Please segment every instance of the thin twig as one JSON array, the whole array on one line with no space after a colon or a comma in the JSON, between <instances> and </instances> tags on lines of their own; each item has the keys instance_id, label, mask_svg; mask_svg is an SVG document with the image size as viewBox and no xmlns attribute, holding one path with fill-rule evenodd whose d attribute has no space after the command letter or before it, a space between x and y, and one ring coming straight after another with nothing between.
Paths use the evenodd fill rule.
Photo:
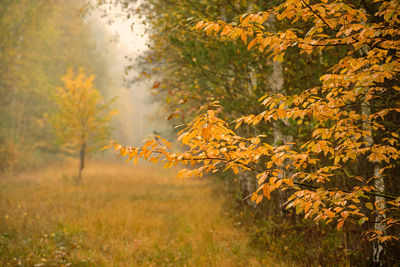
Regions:
<instances>
[{"instance_id":1,"label":"thin twig","mask_svg":"<svg viewBox=\"0 0 400 267\"><path fill-rule=\"evenodd\" d=\"M311 6L307 4L304 0L301 0L302 3L311 10L313 14L314 14L319 18L332 30L336 32L338 32L338 31L331 27L318 13L313 10Z\"/></svg>"}]
</instances>

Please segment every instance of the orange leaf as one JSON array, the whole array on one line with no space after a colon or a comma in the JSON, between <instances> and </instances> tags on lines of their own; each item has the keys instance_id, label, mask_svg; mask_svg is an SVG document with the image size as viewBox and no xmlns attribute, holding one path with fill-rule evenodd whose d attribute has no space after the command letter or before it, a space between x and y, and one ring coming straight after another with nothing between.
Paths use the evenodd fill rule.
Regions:
<instances>
[{"instance_id":1,"label":"orange leaf","mask_svg":"<svg viewBox=\"0 0 400 267\"><path fill-rule=\"evenodd\" d=\"M286 110L280 109L278 109L277 112L278 117L282 119L284 119L285 118L287 113Z\"/></svg>"},{"instance_id":2,"label":"orange leaf","mask_svg":"<svg viewBox=\"0 0 400 267\"><path fill-rule=\"evenodd\" d=\"M343 227L344 221L345 220L340 220L337 225L337 230L339 230Z\"/></svg>"}]
</instances>

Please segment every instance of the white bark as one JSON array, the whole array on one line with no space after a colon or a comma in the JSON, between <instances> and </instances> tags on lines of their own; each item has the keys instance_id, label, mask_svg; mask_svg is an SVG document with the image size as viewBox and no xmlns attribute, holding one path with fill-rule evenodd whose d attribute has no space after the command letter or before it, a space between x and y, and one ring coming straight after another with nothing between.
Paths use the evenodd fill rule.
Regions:
<instances>
[{"instance_id":1,"label":"white bark","mask_svg":"<svg viewBox=\"0 0 400 267\"><path fill-rule=\"evenodd\" d=\"M377 212L375 216L374 230L378 231L384 235L386 231L386 226L384 223L380 222L387 217L383 210L386 208L385 200L384 197L376 196L375 198L375 202L377 206ZM383 244L379 241L375 241L373 245L373 262L375 266L383 266L383 259L385 252ZM380 192L385 192L385 188L384 177L380 173L380 166L375 161L373 171L375 191ZM371 147L374 143L372 136L372 131L371 124L365 120L363 124L364 130L370 131L370 135L367 135L364 139L367 144ZM370 107L366 103L362 103L362 114L368 117L371 113ZM382 236L379 233L378 236Z\"/></svg>"},{"instance_id":2,"label":"white bark","mask_svg":"<svg viewBox=\"0 0 400 267\"><path fill-rule=\"evenodd\" d=\"M383 211L386 207L385 201L384 197L376 196L375 199L375 204L376 202L378 212L375 217L375 221L374 227L376 231L378 231L384 235L386 231L386 224L379 222L386 218L385 212ZM385 253L383 244L379 241L375 241L373 249L373 261L376 266L383 266L383 258ZM379 173L380 169L378 165L375 165L374 168L374 178L375 176L374 185L377 192L385 192L385 186L383 176Z\"/></svg>"},{"instance_id":3,"label":"white bark","mask_svg":"<svg viewBox=\"0 0 400 267\"><path fill-rule=\"evenodd\" d=\"M257 180L254 173L247 171L240 173L238 176L240 183L241 187L242 195L244 198L251 194L252 193L257 189ZM257 83L257 81L254 68L252 70L250 65L249 68L249 81L247 87L247 92L248 96L253 96ZM256 203L251 201L250 198L246 198L246 203L254 208L256 207ZM253 4L251 0L248 4L248 11L249 13L253 11ZM248 126L247 131L248 129L248 135L250 135L250 127L252 127L253 126Z\"/></svg>"},{"instance_id":4,"label":"white bark","mask_svg":"<svg viewBox=\"0 0 400 267\"><path fill-rule=\"evenodd\" d=\"M283 64L278 61L272 61L272 71L269 77L269 82L271 89L271 93L275 94L279 93L281 94L285 94L284 89L284 77ZM282 130L277 121L273 125L274 144L275 146L285 144L293 141L293 137L289 135L284 134ZM290 165L290 162L285 161L279 169L281 173L279 174L278 178L289 177L293 174L293 168L286 168L286 166ZM283 203L286 201L285 192L279 191L278 207L278 211L281 216L283 216ZM276 29L275 25L276 19L272 14L269 19L269 26L273 31ZM288 119L281 120L285 125L289 126Z\"/></svg>"},{"instance_id":5,"label":"white bark","mask_svg":"<svg viewBox=\"0 0 400 267\"><path fill-rule=\"evenodd\" d=\"M278 61L272 61L272 71L269 78L269 83L271 87L273 93L280 93L284 94L283 89L284 91L284 75L282 63ZM274 122L273 125L274 145L276 146L289 143L293 141L293 136L285 134L279 126L278 122ZM285 161L281 167L279 168L280 172L278 178L290 177L293 173L293 168L288 168L286 167L292 163ZM283 204L286 200L285 192L279 191L279 197L277 205L279 206L277 210L282 217L283 215ZM283 122L285 125L289 126L288 120L284 119Z\"/></svg>"}]
</instances>

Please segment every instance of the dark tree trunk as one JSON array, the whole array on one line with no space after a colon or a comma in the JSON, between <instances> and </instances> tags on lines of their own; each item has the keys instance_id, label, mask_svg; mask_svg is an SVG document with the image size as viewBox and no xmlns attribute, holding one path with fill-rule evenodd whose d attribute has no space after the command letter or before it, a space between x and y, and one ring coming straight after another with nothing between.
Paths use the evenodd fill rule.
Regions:
<instances>
[{"instance_id":1,"label":"dark tree trunk","mask_svg":"<svg viewBox=\"0 0 400 267\"><path fill-rule=\"evenodd\" d=\"M80 165L79 170L78 181L76 182L80 183L81 182L82 174L82 170L84 169L85 159L85 143L83 143L80 151Z\"/></svg>"}]
</instances>

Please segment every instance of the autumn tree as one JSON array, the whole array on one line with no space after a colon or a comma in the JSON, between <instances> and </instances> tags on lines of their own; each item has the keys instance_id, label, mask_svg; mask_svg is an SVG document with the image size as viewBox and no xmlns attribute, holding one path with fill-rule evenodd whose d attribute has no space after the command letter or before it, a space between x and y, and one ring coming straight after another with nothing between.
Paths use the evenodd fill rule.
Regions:
<instances>
[{"instance_id":1,"label":"autumn tree","mask_svg":"<svg viewBox=\"0 0 400 267\"><path fill-rule=\"evenodd\" d=\"M157 99L161 100L166 112L166 117L172 124L180 124L193 118L199 106L218 99L225 109L219 115L226 120L232 120L245 114L262 112L262 108L258 104L257 100L269 91L276 88L277 79L270 79L271 73L278 73L271 70L271 60L264 60L263 54L253 50L248 50L244 44L227 39L219 40L208 38L201 32L190 31L188 25L194 24L194 18L198 17L215 19L219 18L232 19L249 10L255 10L271 6L263 1L212 1L194 2L185 0L175 1L156 0L144 2L136 9L138 13L145 16L149 37L149 49L136 64L128 67L142 72L138 79L149 77L156 80L151 90ZM312 86L316 79L306 78L308 73L316 73L316 68L306 68L311 59L303 60L295 57L296 64L291 64L290 73L284 63L280 62L281 80L296 75L296 79L291 79L289 89L282 87L283 91L292 91L304 85ZM238 189L243 198L256 188L256 180L254 176L242 172L239 176L239 184ZM269 138L279 140L279 138L271 138L272 134L271 128L264 125L249 125L239 130L241 135L260 133L268 134ZM282 210L278 202L275 207L267 210ZM125 10L130 17L132 6ZM316 67L318 61L313 60ZM251 203L247 198L246 203Z\"/></svg>"},{"instance_id":2,"label":"autumn tree","mask_svg":"<svg viewBox=\"0 0 400 267\"><path fill-rule=\"evenodd\" d=\"M61 84L60 78L69 66L76 68L81 67L100 78L96 79L96 87L103 93L108 86L104 56L96 48L95 40L91 36L91 30L87 20L79 16L78 12L83 2L79 0L64 1L60 0L42 0L32 1L26 0L10 1L0 1L0 57L1 63L0 68L0 172L7 171L17 171L43 162L55 152L53 147L48 142L51 138L51 126L47 121L44 115L53 113L55 106L49 95Z\"/></svg>"},{"instance_id":3,"label":"autumn tree","mask_svg":"<svg viewBox=\"0 0 400 267\"><path fill-rule=\"evenodd\" d=\"M293 93L270 91L259 99L264 110L236 119L236 130L216 115L223 109L216 103L206 105L180 134L179 139L189 149L182 153L171 153L169 143L159 137L149 140L140 148L122 146L117 143L112 145L122 154L136 160L138 156L154 162L164 156L166 168L180 163L201 166L180 171L181 176L202 175L206 172L215 172L219 170L231 170L235 173L246 171L257 173L258 187L251 199L258 203L265 198L269 199L272 191L283 190L289 193L286 203L286 208L295 208L296 212L316 221L335 222L338 230L347 224L360 224L374 245L373 261L377 266L385 263L385 244L399 241L399 226L400 200L396 176L399 170L399 98L399 59L400 47L399 38L400 18L399 3L395 1L357 1L350 3L346 1L299 1L287 0L266 11L245 13L235 24L219 20L214 22L200 21L191 29L201 30L215 39L244 42L249 50L257 50L276 62L280 62L293 53L300 56L319 57L322 64L328 64L325 72L318 76L320 84ZM272 126L276 124L285 125L295 125L298 132L311 132L299 138L272 143L264 134L244 137L239 131L243 125L257 126L263 124ZM269 26L273 20L282 25L289 25L273 29ZM286 168L294 168L286 173Z\"/></svg>"},{"instance_id":4,"label":"autumn tree","mask_svg":"<svg viewBox=\"0 0 400 267\"><path fill-rule=\"evenodd\" d=\"M72 69L69 69L66 74L62 79L64 86L58 88L54 95L58 107L58 111L52 118L52 123L57 140L63 151L71 153L79 152L80 161L79 170L78 181L81 181L82 171L85 165L85 156L96 149L109 135L109 123L112 117L117 111L109 109L113 101L105 102L97 89L93 86L94 75L86 76L82 69L75 75Z\"/></svg>"}]
</instances>

